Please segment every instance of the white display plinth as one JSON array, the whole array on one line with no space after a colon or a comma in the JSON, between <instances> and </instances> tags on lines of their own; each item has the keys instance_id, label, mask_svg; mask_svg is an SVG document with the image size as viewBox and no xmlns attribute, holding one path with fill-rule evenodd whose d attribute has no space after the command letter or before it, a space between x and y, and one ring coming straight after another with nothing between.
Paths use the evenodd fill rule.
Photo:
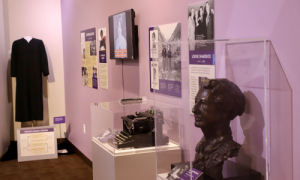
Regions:
<instances>
[{"instance_id":1,"label":"white display plinth","mask_svg":"<svg viewBox=\"0 0 300 180\"><path fill-rule=\"evenodd\" d=\"M155 147L140 148L136 149L120 150L116 150L115 155L109 151L110 146L105 143L101 143L93 137L92 143L93 161L93 179L96 180L142 180L152 180L156 179L156 158ZM165 149L163 153L165 158L164 160L167 161L165 169L171 169L170 164L174 162L181 162L181 150L179 146L171 142L170 142Z\"/></svg>"},{"instance_id":2,"label":"white display plinth","mask_svg":"<svg viewBox=\"0 0 300 180\"><path fill-rule=\"evenodd\" d=\"M164 173L162 174L158 174L157 180L166 180L168 175L168 173Z\"/></svg>"}]
</instances>

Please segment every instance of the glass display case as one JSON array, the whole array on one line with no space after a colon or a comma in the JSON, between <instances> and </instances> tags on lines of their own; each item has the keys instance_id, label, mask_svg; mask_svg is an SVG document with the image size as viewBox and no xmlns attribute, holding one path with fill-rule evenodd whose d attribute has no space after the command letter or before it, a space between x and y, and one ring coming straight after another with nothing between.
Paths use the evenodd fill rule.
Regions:
<instances>
[{"instance_id":1,"label":"glass display case","mask_svg":"<svg viewBox=\"0 0 300 180\"><path fill-rule=\"evenodd\" d=\"M292 90L276 52L271 42L264 39L249 39L245 40L206 40L196 41L157 43L159 52L158 58L150 59L151 64L155 64L158 71L158 76L163 79L169 76L161 76L161 74L169 74L180 73L180 82L181 98L173 98L160 94L160 87L153 89L154 99L167 104L175 104L182 110L178 122L180 133L179 145L181 150L181 161L174 159L167 167L163 153L166 147L157 144L156 149L157 175L156 179L160 180L187 179L204 179L257 180L272 180L293 179L293 167L292 100ZM222 145L218 146L219 138L212 142L206 141L207 129L198 124L200 120L195 117L196 110L193 111L196 95L202 97L198 92L204 87L202 82L209 82L205 79L227 79L239 88L245 98L244 112L229 122L233 140L239 153L233 154L218 151ZM217 165L210 162L223 162L221 167L222 177L209 177L209 166ZM164 57L160 51L166 47L171 51L169 59ZM195 157L203 159L204 166L196 166ZM182 61L180 70L174 68L175 61ZM163 134L168 132L169 124L165 123L162 128ZM205 116L201 113L202 121L206 121ZM160 141L160 136L156 135L156 142ZM218 128L209 130L218 132ZM203 105L204 110L209 105ZM152 77L150 83L154 83ZM214 153L214 157L209 156Z\"/></svg>"},{"instance_id":2,"label":"glass display case","mask_svg":"<svg viewBox=\"0 0 300 180\"><path fill-rule=\"evenodd\" d=\"M156 167L155 144L159 145L167 150L162 153L166 158L166 167L174 160L179 161L181 158L181 150L179 146L180 130L178 125L181 114L181 110L177 106L156 102L144 99L142 100L128 101L120 102L122 101L95 103L91 104L92 130L93 169L94 179L102 178L111 180L138 179L154 180L156 176ZM165 124L169 124L168 128L164 134L162 128ZM155 135L160 138L156 140Z\"/></svg>"}]
</instances>

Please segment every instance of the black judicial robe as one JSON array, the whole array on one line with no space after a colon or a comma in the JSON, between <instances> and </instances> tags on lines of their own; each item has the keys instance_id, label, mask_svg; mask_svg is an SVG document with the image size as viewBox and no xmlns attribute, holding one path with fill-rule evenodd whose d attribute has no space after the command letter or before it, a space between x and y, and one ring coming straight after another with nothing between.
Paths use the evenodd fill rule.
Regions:
<instances>
[{"instance_id":1,"label":"black judicial robe","mask_svg":"<svg viewBox=\"0 0 300 180\"><path fill-rule=\"evenodd\" d=\"M43 41L38 39L33 38L29 43L23 38L15 41L12 46L11 63L11 76L16 78L16 98L15 121L24 122L34 120L43 120L43 103L42 80L42 75L47 76L49 75L48 62L46 53Z\"/></svg>"}]
</instances>

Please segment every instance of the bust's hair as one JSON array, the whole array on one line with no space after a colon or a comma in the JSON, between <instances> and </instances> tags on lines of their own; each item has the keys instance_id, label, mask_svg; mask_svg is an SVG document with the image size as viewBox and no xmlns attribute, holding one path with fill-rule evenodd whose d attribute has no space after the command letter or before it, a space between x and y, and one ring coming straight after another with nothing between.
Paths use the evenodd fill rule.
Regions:
<instances>
[{"instance_id":1,"label":"bust's hair","mask_svg":"<svg viewBox=\"0 0 300 180\"><path fill-rule=\"evenodd\" d=\"M214 96L214 100L218 105L224 112L228 112L227 114L227 118L231 120L232 120L237 116L241 116L244 112L246 103L245 96L237 85L227 79L203 79L200 84L202 88L206 89L210 89L213 96Z\"/></svg>"}]
</instances>

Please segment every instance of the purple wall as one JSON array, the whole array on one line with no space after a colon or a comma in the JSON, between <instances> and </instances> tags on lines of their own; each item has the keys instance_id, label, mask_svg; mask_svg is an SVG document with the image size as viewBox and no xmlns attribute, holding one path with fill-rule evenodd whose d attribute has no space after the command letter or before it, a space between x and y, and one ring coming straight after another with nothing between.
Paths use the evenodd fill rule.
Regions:
<instances>
[{"instance_id":1,"label":"purple wall","mask_svg":"<svg viewBox=\"0 0 300 180\"><path fill-rule=\"evenodd\" d=\"M124 73L124 97L147 96L151 100L153 96L149 91L149 75L148 28L152 26L178 22L182 22L182 40L187 40L187 4L199 2L195 0L178 1L164 0L141 1L135 0L127 0L103 1L91 0L87 2L78 0L65 0L60 2L62 3L62 16L65 72L66 92L66 106L67 122L71 133L69 139L86 155L91 159L90 112L90 108L89 103L100 101L112 101L117 100L122 97L122 78L121 74L122 66L116 60L108 61L109 71L109 90L95 90L81 86L81 78L80 69L81 65L80 56L80 44L79 31L94 27L99 28L108 27L108 16L131 8L135 9L136 15L136 23L139 27L139 40L140 56L139 61L125 62L123 67ZM300 40L300 22L300 12L296 9L300 7L300 1L290 0L267 0L263 1L259 0L225 0L227 1L215 0L215 15L216 38L221 39L234 38L258 38L263 37L271 40L292 87L294 99L300 99L298 93L300 86L298 79L300 72L298 68L300 64L297 52L298 48L297 42ZM295 120L300 118L300 111L296 111L300 105L299 101L293 100L293 111L294 127L298 127L300 122ZM182 100L162 95L157 95L156 99L163 99L164 102L180 106ZM296 138L294 138L294 152L299 152L300 146ZM300 172L294 171L294 179L300 179ZM86 124L87 134L83 134L82 128L82 124ZM294 167L300 167L300 162L294 161ZM298 137L300 133L295 130L293 136ZM294 154L294 159L299 159L299 155L295 153ZM189 95L183 94L184 97Z\"/></svg>"},{"instance_id":2,"label":"purple wall","mask_svg":"<svg viewBox=\"0 0 300 180\"><path fill-rule=\"evenodd\" d=\"M122 98L122 78L121 74L122 68L120 62L114 61L108 61L109 83L109 90L101 89L97 90L83 86L81 78L80 41L80 31L94 27L98 28L107 27L108 22L107 17L111 14L112 4L106 3L105 5L99 2L102 1L89 1L88 3L84 1L75 1L61 1L62 8L63 43L65 72L66 110L67 134L69 140L85 154L88 158L92 159L91 144L91 120L90 103L97 102L115 101ZM83 133L83 124L86 124L86 134Z\"/></svg>"}]
</instances>

